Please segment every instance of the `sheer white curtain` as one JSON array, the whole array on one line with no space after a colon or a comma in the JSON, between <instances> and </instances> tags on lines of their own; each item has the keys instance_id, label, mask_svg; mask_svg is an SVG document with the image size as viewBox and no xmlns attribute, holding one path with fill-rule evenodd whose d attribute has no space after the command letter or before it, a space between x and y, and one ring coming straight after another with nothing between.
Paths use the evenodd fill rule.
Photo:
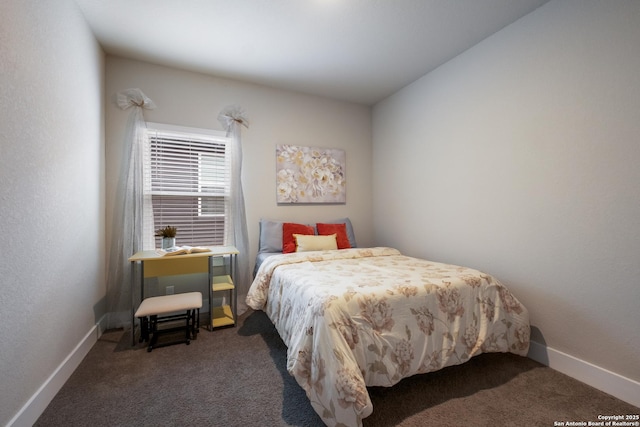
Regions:
<instances>
[{"instance_id":1,"label":"sheer white curtain","mask_svg":"<svg viewBox=\"0 0 640 427\"><path fill-rule=\"evenodd\" d=\"M145 149L145 141L144 129L146 125L142 110L155 108L155 104L139 89L127 89L117 94L117 106L124 110L130 109L129 117L124 136L120 176L114 202L113 220L107 274L107 311L109 315L107 328L129 326L131 297L130 288L131 268L128 258L136 252L143 249L143 232L144 188L143 161ZM152 228L154 224L146 224Z\"/></svg>"},{"instance_id":2,"label":"sheer white curtain","mask_svg":"<svg viewBox=\"0 0 640 427\"><path fill-rule=\"evenodd\" d=\"M220 112L218 119L231 139L232 163L230 196L231 222L228 229L229 244L235 246L240 253L237 257L236 272L234 279L238 294L238 309L239 313L246 311L245 299L250 285L249 253L248 236L243 189L241 180L242 160L241 126L248 128L249 124L242 107L233 105L225 108Z\"/></svg>"}]
</instances>

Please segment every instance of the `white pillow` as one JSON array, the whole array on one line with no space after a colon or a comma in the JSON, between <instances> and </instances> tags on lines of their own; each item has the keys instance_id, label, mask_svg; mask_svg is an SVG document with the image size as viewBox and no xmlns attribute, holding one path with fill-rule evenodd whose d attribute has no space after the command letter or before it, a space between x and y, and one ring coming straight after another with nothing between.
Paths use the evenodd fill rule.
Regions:
<instances>
[{"instance_id":1,"label":"white pillow","mask_svg":"<svg viewBox=\"0 0 640 427\"><path fill-rule=\"evenodd\" d=\"M296 244L296 252L329 250L337 250L337 243L336 234L326 235L313 235L293 234Z\"/></svg>"}]
</instances>

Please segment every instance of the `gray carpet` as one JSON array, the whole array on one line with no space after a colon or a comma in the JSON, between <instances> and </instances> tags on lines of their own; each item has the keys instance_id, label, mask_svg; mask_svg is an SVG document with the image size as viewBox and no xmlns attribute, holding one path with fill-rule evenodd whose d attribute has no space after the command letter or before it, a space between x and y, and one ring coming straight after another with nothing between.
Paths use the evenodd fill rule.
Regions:
<instances>
[{"instance_id":1,"label":"gray carpet","mask_svg":"<svg viewBox=\"0 0 640 427\"><path fill-rule=\"evenodd\" d=\"M265 313L250 311L240 318L239 327L212 331L202 329L197 339L187 346L182 344L156 349L149 354L143 345L131 347L129 334L118 330L104 334L38 420L36 426L320 426L322 422L312 409L303 391L286 371L286 348ZM390 388L370 388L374 413L363 421L365 426L553 426L555 421L596 421L599 414L638 414L640 409L572 379L529 359L507 354L479 355L464 365L447 368L438 372L411 377Z\"/></svg>"}]
</instances>

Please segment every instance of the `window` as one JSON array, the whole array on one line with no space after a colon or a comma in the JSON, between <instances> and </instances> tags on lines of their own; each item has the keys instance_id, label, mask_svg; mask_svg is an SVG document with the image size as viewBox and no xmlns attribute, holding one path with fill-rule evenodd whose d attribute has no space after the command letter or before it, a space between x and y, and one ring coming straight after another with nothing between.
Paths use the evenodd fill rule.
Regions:
<instances>
[{"instance_id":1,"label":"window","mask_svg":"<svg viewBox=\"0 0 640 427\"><path fill-rule=\"evenodd\" d=\"M154 230L168 225L177 227L176 245L225 245L228 222L228 210L230 175L230 155L228 147L229 139L223 136L221 132L148 123L146 131L145 170L145 221L149 226L153 220L153 227L145 226L145 232L150 233ZM155 247L160 247L159 238L155 238ZM145 236L145 241L150 241L150 236Z\"/></svg>"}]
</instances>

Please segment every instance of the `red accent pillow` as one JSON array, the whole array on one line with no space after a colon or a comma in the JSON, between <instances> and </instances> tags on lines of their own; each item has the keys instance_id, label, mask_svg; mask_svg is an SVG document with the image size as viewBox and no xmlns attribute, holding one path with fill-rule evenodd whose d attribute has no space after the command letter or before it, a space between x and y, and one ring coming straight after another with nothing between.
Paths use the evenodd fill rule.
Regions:
<instances>
[{"instance_id":1,"label":"red accent pillow","mask_svg":"<svg viewBox=\"0 0 640 427\"><path fill-rule=\"evenodd\" d=\"M319 235L327 235L336 234L336 238L338 249L346 249L351 248L346 229L346 223L332 224L317 223L316 226Z\"/></svg>"},{"instance_id":2,"label":"red accent pillow","mask_svg":"<svg viewBox=\"0 0 640 427\"><path fill-rule=\"evenodd\" d=\"M296 241L292 234L315 235L314 227L308 225L293 223L283 223L283 240L282 253L289 253L296 252Z\"/></svg>"}]
</instances>

